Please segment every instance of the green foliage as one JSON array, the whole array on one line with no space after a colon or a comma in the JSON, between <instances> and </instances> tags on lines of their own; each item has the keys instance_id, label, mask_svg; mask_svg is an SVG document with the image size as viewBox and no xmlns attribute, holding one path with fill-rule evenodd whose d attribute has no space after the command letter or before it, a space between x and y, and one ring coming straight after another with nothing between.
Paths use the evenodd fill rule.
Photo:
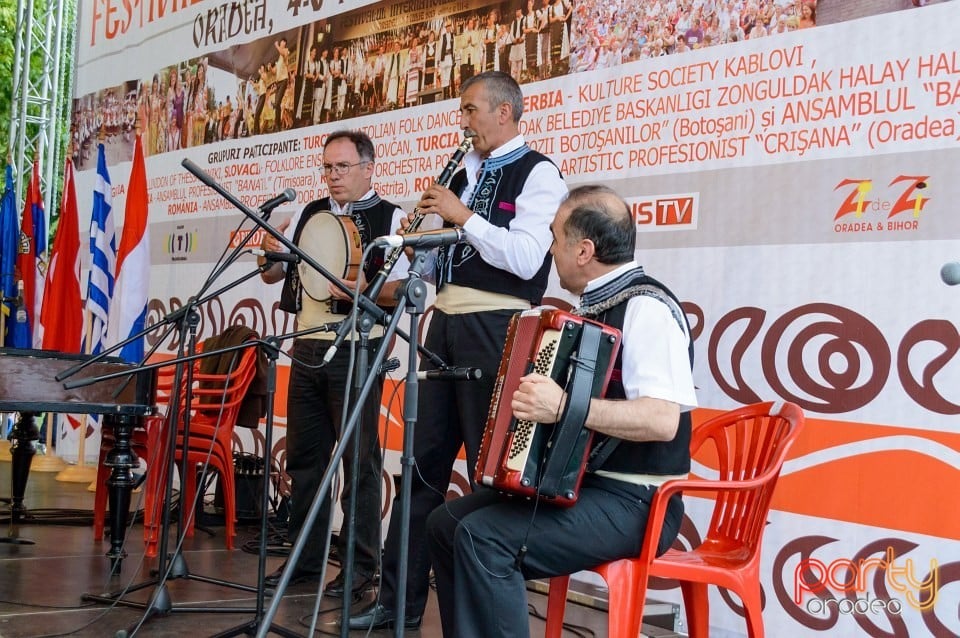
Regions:
<instances>
[{"instance_id":1,"label":"green foliage","mask_svg":"<svg viewBox=\"0 0 960 638\"><path fill-rule=\"evenodd\" d=\"M55 14L57 6L62 6L63 36L60 64L61 78L51 80L58 83L50 88L57 92L58 100L53 114L60 122L59 138L50 142L57 148L47 149L47 158L59 157L62 161L66 156L69 139L69 124L73 71L77 13L77 0L33 0L34 34L43 29L48 6ZM13 113L15 52L18 26L17 22L18 2L27 5L28 0L0 0L0 139L6 139L5 154L12 152L15 141L10 139L12 118L18 114ZM31 86L40 87L45 69L44 52L35 44L30 66ZM59 203L61 186L59 180L48 186L54 191L51 201ZM36 123L28 123L26 130L29 139L36 135ZM51 215L51 234L55 226L59 208L54 206ZM36 105L30 105L28 115L35 118L42 115ZM19 188L25 188L25 184L19 184Z\"/></svg>"},{"instance_id":2,"label":"green foliage","mask_svg":"<svg viewBox=\"0 0 960 638\"><path fill-rule=\"evenodd\" d=\"M10 120L13 85L14 41L17 9L15 0L0 0L0 125L3 131L7 132Z\"/></svg>"},{"instance_id":3,"label":"green foliage","mask_svg":"<svg viewBox=\"0 0 960 638\"><path fill-rule=\"evenodd\" d=\"M18 0L0 0L0 128L1 134L5 139L9 134L13 107L15 47L17 32L17 24ZM76 18L76 0L34 0L34 20L41 24L48 5L63 4L63 23L69 26L65 29L61 62L61 73L63 78L71 78L73 73L75 24ZM69 107L71 96L67 94L70 89L70 82L66 81L60 84L59 103L56 111L62 119L63 129L68 129ZM33 86L38 86L43 72L43 53L36 46L30 64ZM62 148L68 138L68 131L56 143ZM12 141L8 139L6 146L9 150Z\"/></svg>"}]
</instances>

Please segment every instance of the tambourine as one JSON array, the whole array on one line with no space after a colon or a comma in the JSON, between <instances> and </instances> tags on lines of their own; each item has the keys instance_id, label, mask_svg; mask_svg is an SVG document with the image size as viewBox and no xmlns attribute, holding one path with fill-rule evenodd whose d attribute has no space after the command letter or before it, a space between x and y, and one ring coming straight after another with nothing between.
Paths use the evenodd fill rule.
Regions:
<instances>
[{"instance_id":1,"label":"tambourine","mask_svg":"<svg viewBox=\"0 0 960 638\"><path fill-rule=\"evenodd\" d=\"M298 245L303 251L332 274L345 279L356 280L360 271L363 250L361 236L356 224L350 216L338 215L326 210L316 212L308 219L300 233ZM314 300L322 302L330 299L329 282L322 274L301 260L297 267L303 291Z\"/></svg>"}]
</instances>

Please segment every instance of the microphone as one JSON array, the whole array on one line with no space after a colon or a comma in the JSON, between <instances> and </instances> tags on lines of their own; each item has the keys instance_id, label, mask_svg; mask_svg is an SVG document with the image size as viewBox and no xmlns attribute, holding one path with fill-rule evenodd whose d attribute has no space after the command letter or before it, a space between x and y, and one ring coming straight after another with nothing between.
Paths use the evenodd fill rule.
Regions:
<instances>
[{"instance_id":1,"label":"microphone","mask_svg":"<svg viewBox=\"0 0 960 638\"><path fill-rule=\"evenodd\" d=\"M211 176L210 176L202 169L188 158L184 158L181 162L181 165L203 183L217 191L218 186L219 186Z\"/></svg>"},{"instance_id":2,"label":"microphone","mask_svg":"<svg viewBox=\"0 0 960 638\"><path fill-rule=\"evenodd\" d=\"M477 380L481 378L482 374L482 370L478 368L466 367L449 367L440 369L421 371L417 371L417 380L437 380L441 381L458 380Z\"/></svg>"},{"instance_id":3,"label":"microphone","mask_svg":"<svg viewBox=\"0 0 960 638\"><path fill-rule=\"evenodd\" d=\"M377 247L397 248L399 247L432 248L452 245L458 243L464 239L463 231L459 228L446 228L437 230L399 235L389 235L376 238L373 243Z\"/></svg>"},{"instance_id":4,"label":"microphone","mask_svg":"<svg viewBox=\"0 0 960 638\"><path fill-rule=\"evenodd\" d=\"M259 249L252 249L251 253L256 256L260 256L265 257L267 261L274 262L284 262L296 264L300 262L301 260L299 256L292 253L268 251L266 251Z\"/></svg>"},{"instance_id":5,"label":"microphone","mask_svg":"<svg viewBox=\"0 0 960 638\"><path fill-rule=\"evenodd\" d=\"M944 283L951 286L960 284L960 262L952 262L943 265L940 272L941 278Z\"/></svg>"},{"instance_id":6,"label":"microphone","mask_svg":"<svg viewBox=\"0 0 960 638\"><path fill-rule=\"evenodd\" d=\"M259 206L259 210L265 215L267 215L275 209L279 205L296 199L296 191L291 188L287 188L280 194L264 202Z\"/></svg>"}]
</instances>

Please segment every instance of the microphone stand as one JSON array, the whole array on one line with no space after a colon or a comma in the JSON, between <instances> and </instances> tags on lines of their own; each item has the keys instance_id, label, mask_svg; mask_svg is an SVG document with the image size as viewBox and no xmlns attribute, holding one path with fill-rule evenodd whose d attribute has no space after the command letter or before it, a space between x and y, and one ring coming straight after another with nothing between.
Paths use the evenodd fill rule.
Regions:
<instances>
[{"instance_id":1,"label":"microphone stand","mask_svg":"<svg viewBox=\"0 0 960 638\"><path fill-rule=\"evenodd\" d=\"M102 381L123 376L133 379L140 372L176 364L179 360L164 361L156 365L141 363L136 367L136 372L127 371L92 377L69 379L94 363L121 349L127 344L140 338L166 324L170 328L162 334L155 345L145 357L146 360L167 337L175 326L180 325L186 320L188 313L197 306L217 297L260 273L262 269L258 268L221 288L198 299L191 299L182 307L168 314L160 321L147 327L137 334L55 375L55 380L62 381L65 389L84 387ZM125 457L120 465L113 465L122 473L119 478L112 475L108 480L111 489L116 487L125 488L134 486L132 477L124 477L125 473L137 466L137 459ZM111 533L111 548L107 555L111 560L114 567L118 569L126 554L123 549L124 536ZM116 389L115 396L123 390L125 383ZM172 455L168 460L168 468L172 468L173 462ZM116 525L120 530L126 527L122 521ZM176 385L173 392L179 392L179 385ZM115 516L111 508L111 517ZM127 451L132 455L132 450Z\"/></svg>"},{"instance_id":2,"label":"microphone stand","mask_svg":"<svg viewBox=\"0 0 960 638\"><path fill-rule=\"evenodd\" d=\"M405 426L402 458L400 506L401 526L401 548L398 565L398 582L405 583L408 561L409 515L412 489L412 469L415 463L413 452L414 429L417 418L418 392L417 366L418 348L409 347L408 352L408 366L404 402L404 418ZM309 529L319 512L324 494L329 490L336 467L346 448L348 438L352 435L359 418L363 403L377 375L368 375L351 413L305 521L304 530ZM417 249L401 296L406 302L405 309L410 316L410 334L412 339L418 339L419 321L423 313L426 296L426 285L421 278L421 271L425 263L426 250ZM266 638L268 625L276 615L282 595L290 581L294 567L305 545L306 535L302 532L293 546L273 599L256 638ZM394 313L372 364L374 370L378 369L384 358L391 336L396 333L401 313ZM397 592L395 629L397 638L402 637L404 629L405 603L405 589L402 585ZM348 623L341 622L341 631L348 628ZM345 584L344 593L345 597L348 591Z\"/></svg>"},{"instance_id":3,"label":"microphone stand","mask_svg":"<svg viewBox=\"0 0 960 638\"><path fill-rule=\"evenodd\" d=\"M254 610L254 616L251 620L219 633L211 638L229 638L240 635L252 635L264 624L265 589L262 585L266 576L267 544L268 531L267 514L269 507L270 476L274 414L274 409L280 337L271 337L261 342L268 361L266 387L266 419L264 439L264 473L262 483L260 531L260 542L258 548L256 606ZM299 638L299 634L291 630L271 622L267 622L266 627L268 631L289 638Z\"/></svg>"},{"instance_id":4,"label":"microphone stand","mask_svg":"<svg viewBox=\"0 0 960 638\"><path fill-rule=\"evenodd\" d=\"M346 512L346 555L342 557L343 593L341 611L341 638L348 638L349 630L347 621L353 598L352 588L354 575L356 529L357 518L356 513L358 500L361 428L366 427L377 427L376 423L362 423L363 408L366 396L363 392L364 381L369 377L380 383L379 364L372 373L369 368L369 335L373 325L372 315L364 311L358 321L359 342L356 355L357 359L352 373L353 381L350 401L346 405L356 408L358 415L357 421L348 439L351 449L352 466L353 470L349 478L351 499ZM309 531L308 527L300 532L302 536ZM346 430L344 428L340 436L343 438ZM349 319L356 314L351 312ZM381 361L386 356L384 351Z\"/></svg>"},{"instance_id":5,"label":"microphone stand","mask_svg":"<svg viewBox=\"0 0 960 638\"><path fill-rule=\"evenodd\" d=\"M190 410L193 361L256 345L252 341L233 348L201 353L195 353L196 328L199 323L198 301L192 298L185 306L174 313L180 322L179 357L173 360L138 366L138 371L145 371L172 365L176 366L170 398L165 465L165 487L163 512L161 519L157 567L153 571L155 577L115 592L100 595L84 594L81 600L126 606L144 610L143 616L130 630L117 632L117 638L122 638L133 633L154 615L180 611L198 613L242 613L256 611L252 608L224 607L176 606L172 601L167 585L169 579L184 578L247 591L258 591L255 587L191 573L181 551L185 529L186 503L181 499L177 522L177 540L172 557L167 554L171 521L173 481L181 401L181 382L186 364L186 397L183 402L183 438L180 470L182 478L191 470L188 459ZM123 595L154 585L154 590L147 603L125 600ZM97 378L78 379L64 384L66 388L78 387L129 373L123 372L104 375ZM207 298L211 298L236 286L259 273L258 269L233 282ZM125 472L137 462L134 456ZM183 354L185 346L188 354Z\"/></svg>"},{"instance_id":6,"label":"microphone stand","mask_svg":"<svg viewBox=\"0 0 960 638\"><path fill-rule=\"evenodd\" d=\"M364 402L374 381L378 381L379 375L367 374L362 387L353 405L348 419L341 432L341 437L336 447L297 539L289 555L269 609L256 635L263 636L268 631L310 531L325 497L329 493L333 475L347 445L350 441L356 428ZM367 294L356 294L319 263L268 223L262 219L189 159L185 158L180 164L201 181L221 195L289 250L345 293L354 297L357 306L364 311L363 324L372 326L373 320L383 323L388 314L376 304L374 293L379 294L387 273L378 273L376 289ZM372 370L379 370L393 334L397 334L408 341L414 357L422 350L436 365L446 367L439 357L420 346L417 339L411 337L398 329L399 313L394 313L389 319L389 324L372 365ZM352 581L352 564L345 564L344 585L344 614L349 606L348 600L352 600ZM352 323L345 328L342 322L336 339L342 341ZM421 280L419 291L421 307L426 295L425 285ZM348 535L352 533L350 528L356 513L350 513L348 517ZM359 436L355 444L355 460L359 454ZM352 546L348 546L348 558L352 560ZM354 491L351 508L355 508L356 496ZM425 260L421 255L420 264L421 269ZM411 327L414 334L418 326Z\"/></svg>"},{"instance_id":7,"label":"microphone stand","mask_svg":"<svg viewBox=\"0 0 960 638\"><path fill-rule=\"evenodd\" d=\"M297 539L293 545L270 605L256 636L260 638L266 638L271 623L277 612L284 593L292 577L293 572L305 545L311 528L329 492L337 467L347 448L353 441L355 430L360 419L364 403L374 382L379 382L379 374L367 374L341 434L340 439L335 447ZM385 357L392 335L398 334L397 327L400 317L400 312L391 315L384 335L371 364L371 370L379 370ZM345 581L344 594L344 608L348 608L348 597L352 594ZM354 298L363 299L362 294Z\"/></svg>"},{"instance_id":8,"label":"microphone stand","mask_svg":"<svg viewBox=\"0 0 960 638\"><path fill-rule=\"evenodd\" d=\"M414 454L414 434L418 413L419 381L417 377L418 362L416 349L411 347L408 351L408 363L404 394L404 405L403 412L404 424L403 447L401 456L400 525L399 551L396 581L398 585L396 590L394 632L395 638L402 638L405 626L406 582L407 578L410 531L409 527L412 487L412 472L416 462ZM417 248L408 271L409 275L402 288L402 298L405 302L404 309L410 317L410 330L411 339L419 339L419 320L425 309L426 285L422 278L422 270L425 264L427 250Z\"/></svg>"}]
</instances>

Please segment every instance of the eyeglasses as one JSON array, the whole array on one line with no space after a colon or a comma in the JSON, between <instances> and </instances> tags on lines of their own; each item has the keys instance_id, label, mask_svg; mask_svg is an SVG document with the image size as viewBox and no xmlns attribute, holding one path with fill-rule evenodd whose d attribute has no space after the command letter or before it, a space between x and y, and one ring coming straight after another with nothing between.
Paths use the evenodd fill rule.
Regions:
<instances>
[{"instance_id":1,"label":"eyeglasses","mask_svg":"<svg viewBox=\"0 0 960 638\"><path fill-rule=\"evenodd\" d=\"M339 176L347 175L353 167L368 163L368 161L362 161L352 164L344 162L333 164L322 164L322 173L325 175L335 174Z\"/></svg>"}]
</instances>

